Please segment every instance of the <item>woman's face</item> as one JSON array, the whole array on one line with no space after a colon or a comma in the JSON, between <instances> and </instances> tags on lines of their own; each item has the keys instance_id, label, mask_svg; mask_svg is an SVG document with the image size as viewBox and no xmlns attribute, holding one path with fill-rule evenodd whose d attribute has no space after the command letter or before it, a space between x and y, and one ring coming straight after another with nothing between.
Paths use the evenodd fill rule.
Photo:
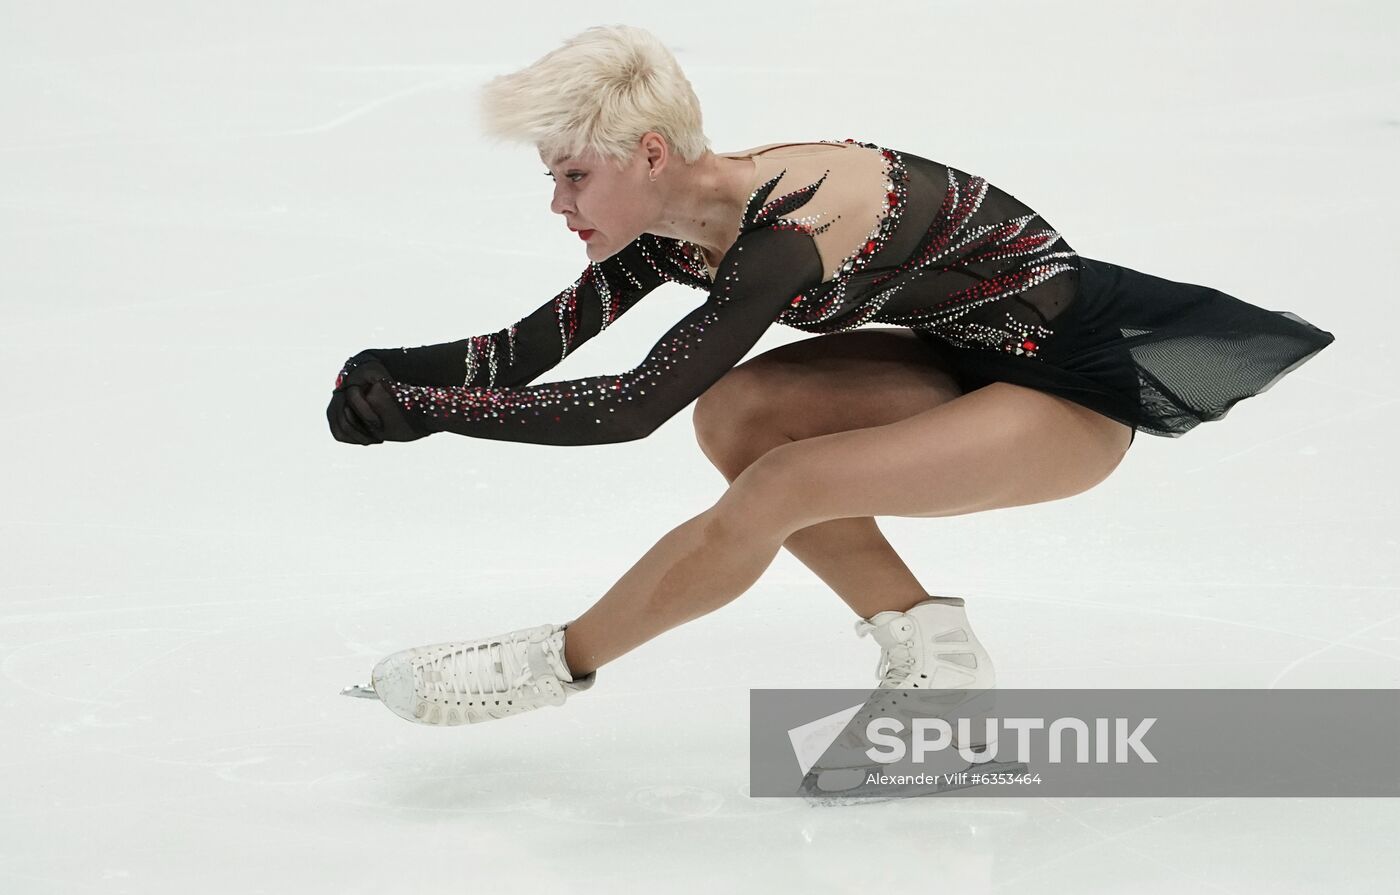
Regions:
<instances>
[{"instance_id":1,"label":"woman's face","mask_svg":"<svg viewBox=\"0 0 1400 895\"><path fill-rule=\"evenodd\" d=\"M657 184L651 181L645 156L639 148L623 170L590 152L561 160L552 165L540 155L555 183L550 210L562 216L569 227L583 233L587 256L591 262L602 261L621 250L643 233L660 207Z\"/></svg>"}]
</instances>

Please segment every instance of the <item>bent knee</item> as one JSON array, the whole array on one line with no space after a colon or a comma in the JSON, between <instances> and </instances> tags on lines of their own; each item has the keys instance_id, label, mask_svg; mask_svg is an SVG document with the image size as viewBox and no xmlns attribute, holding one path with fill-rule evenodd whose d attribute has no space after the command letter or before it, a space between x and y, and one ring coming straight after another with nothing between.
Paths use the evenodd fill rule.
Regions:
<instances>
[{"instance_id":1,"label":"bent knee","mask_svg":"<svg viewBox=\"0 0 1400 895\"><path fill-rule=\"evenodd\" d=\"M732 480L729 487L712 509L714 520L711 524L716 531L745 533L781 531L785 534L822 520L820 489L814 491L810 485L814 481L813 450L799 442L790 441L771 448L744 467Z\"/></svg>"},{"instance_id":2,"label":"bent knee","mask_svg":"<svg viewBox=\"0 0 1400 895\"><path fill-rule=\"evenodd\" d=\"M742 444L776 422L778 401L774 379L756 367L745 364L734 367L704 392L695 403L692 420L697 440L708 456L712 450L718 453L726 452L736 445Z\"/></svg>"}]
</instances>

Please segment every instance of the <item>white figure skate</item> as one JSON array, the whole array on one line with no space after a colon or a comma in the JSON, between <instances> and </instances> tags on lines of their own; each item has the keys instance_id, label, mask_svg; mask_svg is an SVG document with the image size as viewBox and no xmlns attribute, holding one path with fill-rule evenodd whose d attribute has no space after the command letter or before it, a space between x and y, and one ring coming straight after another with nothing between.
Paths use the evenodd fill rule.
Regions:
<instances>
[{"instance_id":1,"label":"white figure skate","mask_svg":"<svg viewBox=\"0 0 1400 895\"><path fill-rule=\"evenodd\" d=\"M346 687L342 695L379 699L396 714L412 722L435 725L458 725L492 720L550 705L561 706L569 695L591 688L596 679L596 671L575 680L564 663L564 632L568 625L545 624L475 641L441 643L405 649L385 657L373 668L371 685Z\"/></svg>"},{"instance_id":2,"label":"white figure skate","mask_svg":"<svg viewBox=\"0 0 1400 895\"><path fill-rule=\"evenodd\" d=\"M900 737L909 746L913 717L946 717L953 731L952 747L989 758L996 741L995 730L986 730L985 719L995 704L995 669L990 656L969 626L962 600L937 599L919 603L905 612L885 611L854 623L858 636L872 635L883 649L877 666L878 690L809 771L802 784L803 795L820 804L879 802L898 795L887 785L878 788L889 796L855 796L870 773L888 771L890 766L873 761L865 752L872 744L865 737L867 723L877 718L892 717L902 721ZM954 773L969 769L990 773L1026 773L1023 763L979 760L975 764L965 760L956 767L938 767L936 771ZM973 784L950 781L940 787L920 786L917 794L932 794ZM914 694L914 689L932 692Z\"/></svg>"}]
</instances>

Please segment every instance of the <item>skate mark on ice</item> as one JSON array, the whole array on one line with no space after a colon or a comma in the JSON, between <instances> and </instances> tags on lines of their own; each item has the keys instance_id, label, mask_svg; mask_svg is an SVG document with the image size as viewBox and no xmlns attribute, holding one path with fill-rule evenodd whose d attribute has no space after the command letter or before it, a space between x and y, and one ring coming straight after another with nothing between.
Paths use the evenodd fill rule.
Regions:
<instances>
[{"instance_id":1,"label":"skate mark on ice","mask_svg":"<svg viewBox=\"0 0 1400 895\"><path fill-rule=\"evenodd\" d=\"M1270 682L1267 689L1275 689L1281 680L1291 671L1302 664L1335 647L1364 651L1387 655L1380 651L1343 642L1352 638L1400 619L1400 613L1364 626L1327 643L1313 651L1297 658L1280 670ZM1396 659L1397 657L1391 655L1387 658Z\"/></svg>"}]
</instances>

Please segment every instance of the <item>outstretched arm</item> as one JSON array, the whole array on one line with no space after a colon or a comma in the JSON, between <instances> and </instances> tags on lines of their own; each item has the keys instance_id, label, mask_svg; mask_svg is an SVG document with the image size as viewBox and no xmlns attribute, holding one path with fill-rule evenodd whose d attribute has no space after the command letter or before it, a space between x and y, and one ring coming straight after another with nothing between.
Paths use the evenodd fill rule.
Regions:
<instances>
[{"instance_id":1,"label":"outstretched arm","mask_svg":"<svg viewBox=\"0 0 1400 895\"><path fill-rule=\"evenodd\" d=\"M500 330L452 342L418 347L364 350L346 360L337 376L327 415L335 439L364 445L389 440L411 440L428 433L400 419L396 431L381 431L386 421L369 406L378 391L375 382L437 387L514 387L526 384L553 367L608 326L664 281L673 281L700 286L708 282L697 247L688 242L646 233L606 260L590 264L573 284L514 324Z\"/></svg>"},{"instance_id":2,"label":"outstretched arm","mask_svg":"<svg viewBox=\"0 0 1400 895\"><path fill-rule=\"evenodd\" d=\"M626 247L602 262L591 263L575 282L528 315L501 330L446 343L416 347L367 349L348 359L337 382L337 388L361 365L377 361L393 381L430 386L516 386L526 384L550 369L622 315L663 282L676 276L691 244L644 233Z\"/></svg>"},{"instance_id":3,"label":"outstretched arm","mask_svg":"<svg viewBox=\"0 0 1400 895\"><path fill-rule=\"evenodd\" d=\"M637 367L618 375L596 376L523 387L421 385L399 381L384 381L366 394L367 403L386 427L411 430L413 438L439 431L492 439L556 445L602 444L642 439L690 403L742 359L794 297L822 280L823 266L812 238L799 230L765 226L742 234L724 258L707 300L669 329Z\"/></svg>"}]
</instances>

